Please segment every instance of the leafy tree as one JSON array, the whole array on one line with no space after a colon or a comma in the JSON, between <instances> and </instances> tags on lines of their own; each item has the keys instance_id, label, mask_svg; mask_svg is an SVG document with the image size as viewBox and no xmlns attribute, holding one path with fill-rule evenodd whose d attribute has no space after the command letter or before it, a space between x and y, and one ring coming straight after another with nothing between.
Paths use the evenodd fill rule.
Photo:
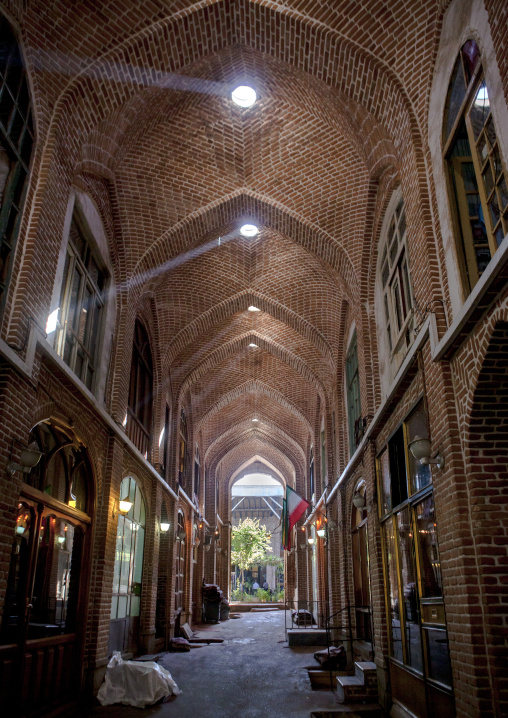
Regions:
<instances>
[{"instance_id":1,"label":"leafy tree","mask_svg":"<svg viewBox=\"0 0 508 718\"><path fill-rule=\"evenodd\" d=\"M240 578L243 592L244 578L244 571L255 565L265 563L269 558L266 554L271 553L270 540L270 535L265 526L259 526L259 519L253 519L247 518L237 526L232 526L232 543L231 562L239 567L241 574Z\"/></svg>"}]
</instances>

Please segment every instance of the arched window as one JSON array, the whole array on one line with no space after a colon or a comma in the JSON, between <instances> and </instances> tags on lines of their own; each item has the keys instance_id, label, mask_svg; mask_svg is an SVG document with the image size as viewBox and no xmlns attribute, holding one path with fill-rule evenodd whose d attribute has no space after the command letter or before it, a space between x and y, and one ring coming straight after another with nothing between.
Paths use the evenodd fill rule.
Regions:
<instances>
[{"instance_id":1,"label":"arched window","mask_svg":"<svg viewBox=\"0 0 508 718\"><path fill-rule=\"evenodd\" d=\"M401 351L405 352L412 342L413 334L412 294L407 250L406 245L406 220L403 200L399 189L390 204L385 222L385 229L380 252L379 278L381 286L384 317L390 354Z\"/></svg>"},{"instance_id":2,"label":"arched window","mask_svg":"<svg viewBox=\"0 0 508 718\"><path fill-rule=\"evenodd\" d=\"M125 650L130 647L136 648L140 611L145 528L146 518L145 503L138 485L132 477L126 477L121 482L119 500L127 499L133 504L126 515L119 514L118 518L111 611L110 642L110 650Z\"/></svg>"},{"instance_id":3,"label":"arched window","mask_svg":"<svg viewBox=\"0 0 508 718\"><path fill-rule=\"evenodd\" d=\"M152 357L147 333L140 321L136 319L135 326L129 392L127 424L127 434L145 458L148 458L151 445L152 423L153 373Z\"/></svg>"},{"instance_id":4,"label":"arched window","mask_svg":"<svg viewBox=\"0 0 508 718\"><path fill-rule=\"evenodd\" d=\"M91 392L95 390L95 378L97 370L105 287L107 277L97 253L92 248L91 236L85 221L75 209L72 217L66 254L60 301L60 319L58 323L55 347L57 352Z\"/></svg>"},{"instance_id":5,"label":"arched window","mask_svg":"<svg viewBox=\"0 0 508 718\"><path fill-rule=\"evenodd\" d=\"M467 294L471 291L486 268L508 231L508 199L507 176L503 164L490 104L489 93L484 76L479 48L474 40L469 40L463 46L456 61L449 84L445 112L443 137L444 155L448 170L448 192L453 209L456 240L461 273Z\"/></svg>"},{"instance_id":6,"label":"arched window","mask_svg":"<svg viewBox=\"0 0 508 718\"><path fill-rule=\"evenodd\" d=\"M185 485L187 468L187 457L188 435L187 420L185 411L182 407L180 414L180 426L179 431L180 435L179 446L179 484L185 489Z\"/></svg>"},{"instance_id":7,"label":"arched window","mask_svg":"<svg viewBox=\"0 0 508 718\"><path fill-rule=\"evenodd\" d=\"M351 340L347 354L346 361L346 387L347 407L349 438L350 457L352 456L359 442L358 436L357 423L361 421L361 408L357 342L357 336L355 331Z\"/></svg>"},{"instance_id":8,"label":"arched window","mask_svg":"<svg viewBox=\"0 0 508 718\"><path fill-rule=\"evenodd\" d=\"M199 503L200 489L200 455L199 448L196 444L195 452L194 471L194 494L198 503Z\"/></svg>"},{"instance_id":9,"label":"arched window","mask_svg":"<svg viewBox=\"0 0 508 718\"><path fill-rule=\"evenodd\" d=\"M310 501L313 502L315 495L315 486L314 463L314 452L312 446L310 451L309 468L309 479Z\"/></svg>"},{"instance_id":10,"label":"arched window","mask_svg":"<svg viewBox=\"0 0 508 718\"><path fill-rule=\"evenodd\" d=\"M19 47L12 29L6 19L0 15L0 196L1 200L0 213L0 307L4 305L6 292L12 268L12 259L18 233L34 140L33 118L29 87Z\"/></svg>"}]
</instances>

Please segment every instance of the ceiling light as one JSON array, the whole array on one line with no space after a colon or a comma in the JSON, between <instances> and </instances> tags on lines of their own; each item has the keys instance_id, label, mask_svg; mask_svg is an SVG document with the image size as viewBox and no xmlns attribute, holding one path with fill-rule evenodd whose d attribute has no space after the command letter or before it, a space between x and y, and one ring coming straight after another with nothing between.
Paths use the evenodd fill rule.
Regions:
<instances>
[{"instance_id":1,"label":"ceiling light","mask_svg":"<svg viewBox=\"0 0 508 718\"><path fill-rule=\"evenodd\" d=\"M254 343L250 343L248 346L251 348L258 348L258 345Z\"/></svg>"},{"instance_id":2,"label":"ceiling light","mask_svg":"<svg viewBox=\"0 0 508 718\"><path fill-rule=\"evenodd\" d=\"M261 311L260 309L252 305L251 304L248 308L248 311L253 312L257 312Z\"/></svg>"},{"instance_id":3,"label":"ceiling light","mask_svg":"<svg viewBox=\"0 0 508 718\"><path fill-rule=\"evenodd\" d=\"M256 418L253 418L252 421L253 422L257 422L260 421Z\"/></svg>"},{"instance_id":4,"label":"ceiling light","mask_svg":"<svg viewBox=\"0 0 508 718\"><path fill-rule=\"evenodd\" d=\"M245 224L240 228L240 232L242 236L250 238L250 237L254 237L258 232L259 231L257 226L252 224Z\"/></svg>"},{"instance_id":5,"label":"ceiling light","mask_svg":"<svg viewBox=\"0 0 508 718\"><path fill-rule=\"evenodd\" d=\"M252 106L255 102L257 98L256 93L254 89L248 86L239 86L232 92L231 96L234 103L239 106L243 108L248 108Z\"/></svg>"}]
</instances>

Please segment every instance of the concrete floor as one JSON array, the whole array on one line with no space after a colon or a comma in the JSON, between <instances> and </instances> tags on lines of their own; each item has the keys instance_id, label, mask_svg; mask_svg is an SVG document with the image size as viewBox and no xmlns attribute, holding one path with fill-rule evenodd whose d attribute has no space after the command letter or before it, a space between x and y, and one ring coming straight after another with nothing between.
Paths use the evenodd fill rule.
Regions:
<instances>
[{"instance_id":1,"label":"concrete floor","mask_svg":"<svg viewBox=\"0 0 508 718\"><path fill-rule=\"evenodd\" d=\"M197 627L196 632L198 637L224 638L224 643L193 649L187 653L166 653L158 662L170 672L182 693L164 703L144 709L120 706L95 707L91 715L95 718L143 718L147 716L189 718L309 718L313 710L345 710L336 703L334 695L329 692L312 690L305 667L317 666L312 653L317 649L310 647L288 648L284 640L284 611L262 613L242 613L239 619L230 619L220 624L210 624Z\"/></svg>"}]
</instances>

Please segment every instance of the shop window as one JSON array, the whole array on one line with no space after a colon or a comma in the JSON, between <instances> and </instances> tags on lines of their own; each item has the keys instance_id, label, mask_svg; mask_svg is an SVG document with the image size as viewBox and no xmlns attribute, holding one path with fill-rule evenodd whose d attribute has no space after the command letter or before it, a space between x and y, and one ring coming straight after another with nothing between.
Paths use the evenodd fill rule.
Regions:
<instances>
[{"instance_id":1,"label":"shop window","mask_svg":"<svg viewBox=\"0 0 508 718\"><path fill-rule=\"evenodd\" d=\"M411 345L414 337L413 324L413 305L406 237L406 218L403 200L399 190L395 197L395 206L390 202L389 214L386 232L382 242L379 276L382 290L382 298L384 318L390 353L403 352Z\"/></svg>"},{"instance_id":2,"label":"shop window","mask_svg":"<svg viewBox=\"0 0 508 718\"><path fill-rule=\"evenodd\" d=\"M0 15L0 200L0 306L4 305L6 292L12 269L12 260L18 234L34 141L33 116L28 81L20 50L12 29L6 19Z\"/></svg>"},{"instance_id":3,"label":"shop window","mask_svg":"<svg viewBox=\"0 0 508 718\"><path fill-rule=\"evenodd\" d=\"M89 233L84 222L75 211L71 223L66 254L55 345L56 351L90 391L94 391L97 371L106 279L106 274L96 253L93 249Z\"/></svg>"},{"instance_id":4,"label":"shop window","mask_svg":"<svg viewBox=\"0 0 508 718\"><path fill-rule=\"evenodd\" d=\"M145 503L138 485L132 477L127 477L122 480L120 488L119 499L128 499L133 504L126 515L119 514L118 519L111 610L111 620L128 620L132 618L138 618L140 614L143 560L146 516Z\"/></svg>"},{"instance_id":5,"label":"shop window","mask_svg":"<svg viewBox=\"0 0 508 718\"><path fill-rule=\"evenodd\" d=\"M444 155L448 170L450 200L454 211L455 230L460 266L466 293L471 291L486 268L508 231L508 196L507 179L490 105L489 92L483 72L480 51L475 41L469 40L463 46L456 61L449 84L444 121Z\"/></svg>"},{"instance_id":6,"label":"shop window","mask_svg":"<svg viewBox=\"0 0 508 718\"><path fill-rule=\"evenodd\" d=\"M153 371L152 358L148 336L146 330L138 319L135 323L129 392L126 433L145 458L148 458L150 452L152 432Z\"/></svg>"},{"instance_id":7,"label":"shop window","mask_svg":"<svg viewBox=\"0 0 508 718\"><path fill-rule=\"evenodd\" d=\"M89 512L88 484L90 471L85 448L75 441L72 431L55 423L48 421L37 425L30 434L31 446L42 452L41 460L25 479L27 484L69 506L85 513Z\"/></svg>"},{"instance_id":8,"label":"shop window","mask_svg":"<svg viewBox=\"0 0 508 718\"><path fill-rule=\"evenodd\" d=\"M352 456L358 444L357 433L354 428L361 419L360 384L359 377L358 356L357 347L357 336L355 331L347 353L346 362L346 385L347 403L348 425L350 456Z\"/></svg>"},{"instance_id":9,"label":"shop window","mask_svg":"<svg viewBox=\"0 0 508 718\"><path fill-rule=\"evenodd\" d=\"M0 644L19 642L26 658L32 660L30 642L37 639L37 646L43 656L44 645L42 639L51 641L65 656L65 648L59 637L82 632L83 608L79 601L80 590L84 590L86 553L89 544L92 501L90 487L92 480L91 468L85 449L70 429L48 420L36 426L30 434L30 447L41 452L41 460L25 478L22 497L19 502L8 578ZM30 679L27 673L27 686Z\"/></svg>"},{"instance_id":10,"label":"shop window","mask_svg":"<svg viewBox=\"0 0 508 718\"><path fill-rule=\"evenodd\" d=\"M416 673L429 684L429 690L448 690L451 694L451 675L437 536L437 530L430 467L421 465L408 451L408 445L417 436L427 435L427 421L423 403L420 403L395 432L377 458L379 508L385 555L385 581L391 656L393 660Z\"/></svg>"}]
</instances>

